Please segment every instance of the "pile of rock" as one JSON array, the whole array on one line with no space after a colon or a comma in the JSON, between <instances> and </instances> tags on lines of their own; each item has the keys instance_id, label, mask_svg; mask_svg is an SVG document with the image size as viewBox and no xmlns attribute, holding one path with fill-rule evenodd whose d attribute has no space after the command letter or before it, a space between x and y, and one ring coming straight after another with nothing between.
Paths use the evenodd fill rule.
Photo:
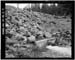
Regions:
<instances>
[{"instance_id":1,"label":"pile of rock","mask_svg":"<svg viewBox=\"0 0 75 60\"><path fill-rule=\"evenodd\" d=\"M27 55L25 54L30 55L29 53L25 52L26 51L32 51L34 48L34 50L36 49L40 49L38 50L45 48L47 45L47 43L51 44L55 44L56 38L57 37L52 37L54 32L55 34L53 35L57 34L55 33L58 32L58 27L57 29L56 28L57 27L59 26L57 25L55 21L55 23L53 23L52 22L53 26L50 24L49 23L51 23L51 22L57 20L53 18L55 17L53 16L37 12L30 11L24 10L24 11L20 9L17 10L16 8L8 7L6 7L6 20L5 18L6 22L6 57L10 57L8 55L13 54L13 56L11 55L11 57L13 57L20 55L20 56L23 55ZM55 32L54 30L52 34L52 29L55 29L56 29ZM50 30L49 32L48 27ZM49 26L47 25L49 24ZM56 26L54 25L56 25L58 26ZM19 55L18 53L19 51ZM33 56L35 56L34 54Z\"/></svg>"}]
</instances>

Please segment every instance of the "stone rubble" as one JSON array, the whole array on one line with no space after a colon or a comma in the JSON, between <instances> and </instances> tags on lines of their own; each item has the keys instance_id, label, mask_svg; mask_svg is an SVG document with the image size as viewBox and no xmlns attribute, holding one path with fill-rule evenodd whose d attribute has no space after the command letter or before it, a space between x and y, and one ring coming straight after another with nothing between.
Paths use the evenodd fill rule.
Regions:
<instances>
[{"instance_id":1,"label":"stone rubble","mask_svg":"<svg viewBox=\"0 0 75 60\"><path fill-rule=\"evenodd\" d=\"M65 45L63 44L67 45L69 44L64 43L64 38L62 38L63 43L60 42L60 40L61 36L57 34L59 34L61 33L63 34L62 32L63 30L66 31L68 27L68 30L69 28L68 33L71 29L70 24L71 22L65 22L67 21L67 17L65 20L63 17L59 16L57 18L59 19L56 19L56 17L51 15L38 12L23 10L25 11L21 10L16 11L18 10L17 9L10 6L11 7L7 6L6 7L6 20L5 18L6 22L6 39L7 37L6 42L8 44L5 44L9 46L7 47L6 45L6 48L9 48L5 50L8 51L8 53L6 53L6 57L8 58L10 56L8 56L9 50L16 50L17 52L17 49L21 49L19 51L23 53L22 50L25 51L26 49L30 50L29 49L35 50L36 49L40 49L38 50L45 48L49 43L50 45L54 44L59 46L59 43L63 45ZM14 53L13 51L13 56L12 56L11 52L9 55L11 55L11 57L17 56L20 54L16 55L15 51ZM10 48L10 43L12 43L12 47L14 48ZM25 56L27 54L28 57L29 53L24 53ZM69 41L67 43L71 42L71 39L69 39ZM68 18L69 20L69 21L72 19ZM58 32L59 30L61 32L59 33ZM32 55L33 58L35 55ZM59 38L58 40L56 39ZM10 37L9 35L10 33ZM54 34L54 38L53 36Z\"/></svg>"}]
</instances>

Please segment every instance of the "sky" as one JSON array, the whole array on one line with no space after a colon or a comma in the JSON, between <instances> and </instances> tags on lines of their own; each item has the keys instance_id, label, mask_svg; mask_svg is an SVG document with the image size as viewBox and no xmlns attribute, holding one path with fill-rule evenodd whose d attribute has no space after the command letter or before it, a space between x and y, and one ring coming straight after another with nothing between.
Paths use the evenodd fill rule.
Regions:
<instances>
[{"instance_id":1,"label":"sky","mask_svg":"<svg viewBox=\"0 0 75 60\"><path fill-rule=\"evenodd\" d=\"M28 3L24 3L26 4L19 4L19 8L23 9L25 7L30 7L30 4ZM8 5L12 6L17 7L17 4L15 3L9 3L5 4Z\"/></svg>"},{"instance_id":2,"label":"sky","mask_svg":"<svg viewBox=\"0 0 75 60\"><path fill-rule=\"evenodd\" d=\"M31 3L25 3L21 4L20 2L19 7L19 8L23 9L24 7L28 8L31 7ZM17 7L17 3L6 3L6 5L8 5L12 6ZM54 4L48 3L48 6L50 6ZM40 9L42 7L42 3L40 3ZM57 2L56 4L55 2L55 6L58 6Z\"/></svg>"}]
</instances>

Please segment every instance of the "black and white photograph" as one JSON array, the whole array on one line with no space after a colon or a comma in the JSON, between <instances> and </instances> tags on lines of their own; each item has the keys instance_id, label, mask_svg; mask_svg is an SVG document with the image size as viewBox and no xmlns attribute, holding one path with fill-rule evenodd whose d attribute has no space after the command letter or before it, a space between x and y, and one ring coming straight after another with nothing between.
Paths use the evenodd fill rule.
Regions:
<instances>
[{"instance_id":1,"label":"black and white photograph","mask_svg":"<svg viewBox=\"0 0 75 60\"><path fill-rule=\"evenodd\" d=\"M73 35L72 28L73 23L72 25L73 18L72 20L73 14L73 2L54 2L50 1L52 2L42 3L44 2L38 3L14 3L16 2L12 3L5 3L5 18L4 25L5 25L4 29L5 39L4 38L5 42L5 58L72 58L72 47L73 43L71 42L75 39L72 38Z\"/></svg>"}]
</instances>

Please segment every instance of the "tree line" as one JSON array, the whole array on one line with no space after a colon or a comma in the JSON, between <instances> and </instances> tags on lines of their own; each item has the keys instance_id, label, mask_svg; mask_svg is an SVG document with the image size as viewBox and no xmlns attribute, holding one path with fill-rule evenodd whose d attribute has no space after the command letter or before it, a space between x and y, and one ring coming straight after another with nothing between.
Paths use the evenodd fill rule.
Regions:
<instances>
[{"instance_id":1,"label":"tree line","mask_svg":"<svg viewBox=\"0 0 75 60\"><path fill-rule=\"evenodd\" d=\"M71 15L72 13L72 3L68 4L70 3L66 3L62 4L58 3L58 6L55 6L54 4L50 6L46 4L42 4L42 8L40 8L40 4L39 3L37 4L33 4L35 5L30 8L27 8L30 10L40 12L46 13L54 15Z\"/></svg>"}]
</instances>

